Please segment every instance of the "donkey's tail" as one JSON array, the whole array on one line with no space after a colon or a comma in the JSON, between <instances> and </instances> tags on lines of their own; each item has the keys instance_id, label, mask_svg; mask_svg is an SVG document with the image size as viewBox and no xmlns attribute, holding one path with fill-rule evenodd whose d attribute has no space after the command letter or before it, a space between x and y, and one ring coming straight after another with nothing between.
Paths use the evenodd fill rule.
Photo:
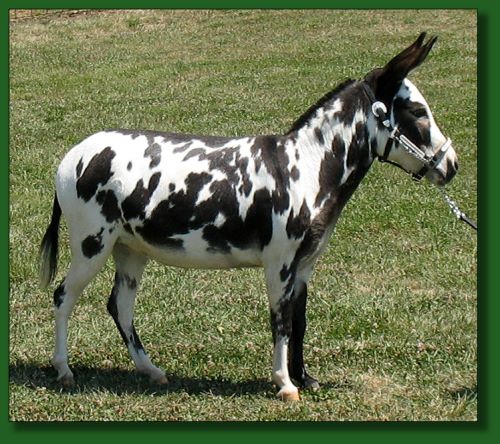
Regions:
<instances>
[{"instance_id":1,"label":"donkey's tail","mask_svg":"<svg viewBox=\"0 0 500 444\"><path fill-rule=\"evenodd\" d=\"M59 226L61 214L61 209L56 195L55 194L51 220L43 238L40 248L39 257L40 266L39 271L39 279L41 287L45 288L53 281L57 269Z\"/></svg>"}]
</instances>

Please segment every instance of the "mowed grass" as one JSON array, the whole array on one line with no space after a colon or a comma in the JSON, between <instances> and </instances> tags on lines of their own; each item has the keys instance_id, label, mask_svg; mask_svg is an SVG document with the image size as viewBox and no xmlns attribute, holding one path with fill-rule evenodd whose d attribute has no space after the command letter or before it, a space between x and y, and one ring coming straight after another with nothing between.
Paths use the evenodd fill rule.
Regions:
<instances>
[{"instance_id":1,"label":"mowed grass","mask_svg":"<svg viewBox=\"0 0 500 444\"><path fill-rule=\"evenodd\" d=\"M70 321L69 358L77 379L75 388L63 391L55 382L56 375L49 362L53 347L52 288L43 292L37 285L37 251L51 212L54 173L62 156L71 146L93 132L112 127L135 128L218 135L248 135L285 132L294 120L322 95L347 78L360 78L373 68L382 65L425 30L440 37L428 60L411 76L429 102L442 129L453 140L460 159L460 172L448 189L470 216L476 218L476 92L476 12L471 10L427 11L324 11L153 11L102 12L83 16L17 21L10 28L10 415L12 421L65 420L323 420L477 420L477 329L476 234L453 218L438 192L430 184L416 184L399 169L376 163L348 205L311 281L305 353L308 369L323 385L318 393L303 392L301 402L291 404L278 401L270 381L272 345L265 288L261 270L202 271L170 268L150 263L137 298L136 326L153 361L166 370L171 384L158 388L136 373L105 305L114 280L112 260L82 295ZM69 262L66 226L62 223L58 280L62 279Z\"/></svg>"}]
</instances>

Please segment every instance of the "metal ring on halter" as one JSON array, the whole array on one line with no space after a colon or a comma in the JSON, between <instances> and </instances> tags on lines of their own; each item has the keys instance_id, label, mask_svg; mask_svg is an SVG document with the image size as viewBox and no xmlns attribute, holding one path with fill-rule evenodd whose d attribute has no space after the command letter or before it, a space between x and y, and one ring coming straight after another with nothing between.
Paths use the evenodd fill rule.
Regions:
<instances>
[{"instance_id":1,"label":"metal ring on halter","mask_svg":"<svg viewBox=\"0 0 500 444\"><path fill-rule=\"evenodd\" d=\"M387 110L386 106L383 102L377 101L372 104L372 111L375 116L380 119L380 120L385 127L389 129L391 125L390 124L389 118L387 116Z\"/></svg>"}]
</instances>

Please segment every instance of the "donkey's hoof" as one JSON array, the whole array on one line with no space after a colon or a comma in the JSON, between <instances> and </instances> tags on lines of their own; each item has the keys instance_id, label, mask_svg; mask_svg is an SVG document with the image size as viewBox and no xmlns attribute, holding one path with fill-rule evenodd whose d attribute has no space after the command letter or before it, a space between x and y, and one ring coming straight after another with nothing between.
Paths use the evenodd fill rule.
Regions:
<instances>
[{"instance_id":1,"label":"donkey's hoof","mask_svg":"<svg viewBox=\"0 0 500 444\"><path fill-rule=\"evenodd\" d=\"M287 389L283 388L278 392L277 397L284 401L289 401L293 402L301 400L300 399L299 393L297 389L293 390L291 389Z\"/></svg>"},{"instance_id":2,"label":"donkey's hoof","mask_svg":"<svg viewBox=\"0 0 500 444\"><path fill-rule=\"evenodd\" d=\"M59 377L58 377L57 381L62 387L66 388L70 388L74 386L75 384L74 378L72 374L66 374Z\"/></svg>"},{"instance_id":3,"label":"donkey's hoof","mask_svg":"<svg viewBox=\"0 0 500 444\"><path fill-rule=\"evenodd\" d=\"M166 385L168 384L168 380L166 376L163 374L159 374L161 375L155 375L150 377L150 381L152 384L161 385Z\"/></svg>"},{"instance_id":4,"label":"donkey's hoof","mask_svg":"<svg viewBox=\"0 0 500 444\"><path fill-rule=\"evenodd\" d=\"M312 391L317 391L320 389L320 385L318 381L315 379L311 377L309 377L305 380L304 385L304 389Z\"/></svg>"},{"instance_id":5,"label":"donkey's hoof","mask_svg":"<svg viewBox=\"0 0 500 444\"><path fill-rule=\"evenodd\" d=\"M160 385L167 385L169 381L168 380L166 376L161 376L153 381L155 384Z\"/></svg>"}]
</instances>

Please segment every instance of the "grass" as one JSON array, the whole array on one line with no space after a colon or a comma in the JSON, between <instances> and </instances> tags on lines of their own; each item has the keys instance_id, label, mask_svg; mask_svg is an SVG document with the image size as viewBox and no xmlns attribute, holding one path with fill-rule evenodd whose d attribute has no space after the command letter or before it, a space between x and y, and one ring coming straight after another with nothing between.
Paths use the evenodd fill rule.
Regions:
<instances>
[{"instance_id":1,"label":"grass","mask_svg":"<svg viewBox=\"0 0 500 444\"><path fill-rule=\"evenodd\" d=\"M398 169L376 163L343 214L330 245L316 269L311 283L305 358L311 373L323 383L318 393L303 393L302 400L292 405L278 401L270 381L271 339L264 283L261 270L206 271L173 269L150 263L142 283L135 322L153 361L166 370L171 382L166 388L155 387L135 372L105 306L112 284L113 268L110 262L82 296L70 322L70 362L78 379L75 389L60 390L49 362L53 346L52 294L37 287L37 250L50 216L55 168L69 147L89 134L112 126L222 135L242 135L284 132L310 104L347 77L359 78L397 53L423 30L439 34L439 41L426 63L411 76L429 102L445 134L452 138L460 158L460 172L449 190L471 217L476 218L476 77L476 14L466 10L430 11L128 11L19 20L10 26L10 417L13 421L77 420L399 420L477 420L477 387L476 238L469 228L453 219L439 193L428 184L416 185ZM69 261L66 230L62 224L59 280Z\"/></svg>"}]
</instances>

